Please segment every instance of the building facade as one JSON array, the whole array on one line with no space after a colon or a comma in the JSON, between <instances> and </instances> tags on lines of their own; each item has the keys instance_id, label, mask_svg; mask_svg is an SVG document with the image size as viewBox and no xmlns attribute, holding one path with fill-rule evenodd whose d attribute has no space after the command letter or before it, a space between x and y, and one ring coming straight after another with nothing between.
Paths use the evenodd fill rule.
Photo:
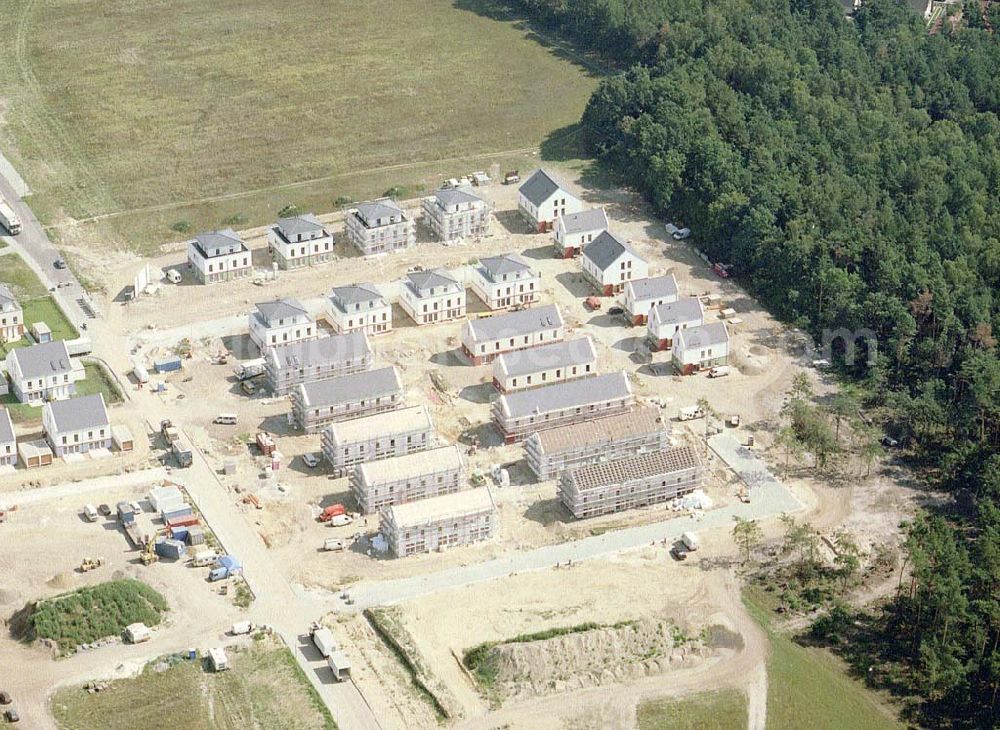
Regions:
<instances>
[{"instance_id":1,"label":"building facade","mask_svg":"<svg viewBox=\"0 0 1000 730\"><path fill-rule=\"evenodd\" d=\"M16 342L23 337L25 328L24 323L23 309L9 288L5 284L0 284L0 342Z\"/></svg>"},{"instance_id":2,"label":"building facade","mask_svg":"<svg viewBox=\"0 0 1000 730\"><path fill-rule=\"evenodd\" d=\"M398 373L393 366L356 373L327 380L301 384L295 387L292 392L293 417L297 425L307 433L317 433L333 422L351 419L382 412L394 410L403 405L403 390Z\"/></svg>"},{"instance_id":3,"label":"building facade","mask_svg":"<svg viewBox=\"0 0 1000 730\"><path fill-rule=\"evenodd\" d=\"M280 268L286 270L327 262L333 257L333 237L326 227L311 213L298 216L279 219L269 232L269 248L273 258Z\"/></svg>"},{"instance_id":4,"label":"building facade","mask_svg":"<svg viewBox=\"0 0 1000 730\"><path fill-rule=\"evenodd\" d=\"M349 241L364 255L372 255L402 250L413 246L416 241L416 224L403 209L392 198L381 198L377 200L361 203L346 213L346 232Z\"/></svg>"},{"instance_id":5,"label":"building facade","mask_svg":"<svg viewBox=\"0 0 1000 730\"><path fill-rule=\"evenodd\" d=\"M632 280L626 283L622 305L630 322L634 326L647 324L651 307L672 303L678 301L678 288L674 274L668 274L663 276Z\"/></svg>"},{"instance_id":6,"label":"building facade","mask_svg":"<svg viewBox=\"0 0 1000 730\"><path fill-rule=\"evenodd\" d=\"M488 230L490 213L488 203L468 189L463 187L439 190L422 200L423 222L433 233L438 240L451 242L484 235Z\"/></svg>"},{"instance_id":7,"label":"building facade","mask_svg":"<svg viewBox=\"0 0 1000 730\"><path fill-rule=\"evenodd\" d=\"M381 515L380 529L393 555L403 557L477 543L493 538L499 528L499 514L488 487L481 487L410 503L388 507Z\"/></svg>"},{"instance_id":8,"label":"building facade","mask_svg":"<svg viewBox=\"0 0 1000 730\"><path fill-rule=\"evenodd\" d=\"M373 362L373 354L365 334L359 331L339 335L332 335L308 341L268 348L265 357L265 371L271 391L277 395L285 395L291 392L300 384L318 382L368 370Z\"/></svg>"},{"instance_id":9,"label":"building facade","mask_svg":"<svg viewBox=\"0 0 1000 730\"><path fill-rule=\"evenodd\" d=\"M561 382L535 389L501 395L491 406L492 421L506 444L522 440L535 432L595 419L630 410L633 404L633 396L630 383L624 372L620 372Z\"/></svg>"},{"instance_id":10,"label":"building facade","mask_svg":"<svg viewBox=\"0 0 1000 730\"><path fill-rule=\"evenodd\" d=\"M471 286L476 295L492 310L497 310L528 306L538 301L541 284L540 274L532 268L524 258L516 254L505 254L501 256L482 258L474 269Z\"/></svg>"},{"instance_id":11,"label":"building facade","mask_svg":"<svg viewBox=\"0 0 1000 730\"><path fill-rule=\"evenodd\" d=\"M321 442L323 454L334 476L339 477L349 473L360 464L400 456L430 448L434 441L434 431L430 416L425 406L421 405L332 424L323 431Z\"/></svg>"},{"instance_id":12,"label":"building facade","mask_svg":"<svg viewBox=\"0 0 1000 730\"><path fill-rule=\"evenodd\" d=\"M673 302L654 306L650 310L647 325L647 336L651 347L655 352L670 349L678 331L704 324L704 311L700 300L696 297L687 297Z\"/></svg>"},{"instance_id":13,"label":"building facade","mask_svg":"<svg viewBox=\"0 0 1000 730\"><path fill-rule=\"evenodd\" d=\"M8 410L4 408L0 408L0 466L16 466L18 457L17 442L10 415Z\"/></svg>"},{"instance_id":14,"label":"building facade","mask_svg":"<svg viewBox=\"0 0 1000 730\"><path fill-rule=\"evenodd\" d=\"M203 284L211 284L251 276L253 269L251 253L237 233L231 229L223 230L199 234L187 244L188 263L198 281Z\"/></svg>"},{"instance_id":15,"label":"building facade","mask_svg":"<svg viewBox=\"0 0 1000 730\"><path fill-rule=\"evenodd\" d=\"M364 283L333 288L326 302L326 318L336 332L343 333L361 330L370 336L389 332L392 328L392 306L374 284Z\"/></svg>"},{"instance_id":16,"label":"building facade","mask_svg":"<svg viewBox=\"0 0 1000 730\"><path fill-rule=\"evenodd\" d=\"M110 449L112 444L111 429L103 394L99 394L46 403L43 408L42 421L46 439L56 456L61 458L68 454L82 454L97 449Z\"/></svg>"},{"instance_id":17,"label":"building facade","mask_svg":"<svg viewBox=\"0 0 1000 730\"><path fill-rule=\"evenodd\" d=\"M672 351L672 360L675 370L684 376L702 369L727 365L729 360L730 344L730 336L725 322L721 321L681 330L676 334Z\"/></svg>"},{"instance_id":18,"label":"building facade","mask_svg":"<svg viewBox=\"0 0 1000 730\"><path fill-rule=\"evenodd\" d=\"M410 318L418 325L446 322L466 317L466 294L464 285L447 271L441 268L408 273L402 283L400 305Z\"/></svg>"},{"instance_id":19,"label":"building facade","mask_svg":"<svg viewBox=\"0 0 1000 730\"><path fill-rule=\"evenodd\" d=\"M523 350L545 344L562 341L565 333L565 325L558 307L553 304L539 307L481 318L467 320L462 328L461 337L463 353L476 365L491 362L503 353Z\"/></svg>"},{"instance_id":20,"label":"building facade","mask_svg":"<svg viewBox=\"0 0 1000 730\"><path fill-rule=\"evenodd\" d=\"M67 399L75 395L76 390L75 383L76 375L65 341L59 340L11 350L6 356L6 367L14 394L19 402L35 405L48 401Z\"/></svg>"},{"instance_id":21,"label":"building facade","mask_svg":"<svg viewBox=\"0 0 1000 730\"><path fill-rule=\"evenodd\" d=\"M361 511L366 514L378 512L391 505L397 505L459 491L467 486L464 476L464 463L459 448L454 445L413 452L400 456L359 464L352 473L350 481L351 490L357 501Z\"/></svg>"},{"instance_id":22,"label":"building facade","mask_svg":"<svg viewBox=\"0 0 1000 730\"><path fill-rule=\"evenodd\" d=\"M606 230L583 248L581 263L583 275L595 289L605 297L621 292L630 280L648 278L648 264L624 242Z\"/></svg>"},{"instance_id":23,"label":"building facade","mask_svg":"<svg viewBox=\"0 0 1000 730\"><path fill-rule=\"evenodd\" d=\"M601 208L587 210L560 216L556 221L553 233L553 244L556 257L566 259L578 256L582 253L582 249L601 234L609 229L609 223L605 210Z\"/></svg>"},{"instance_id":24,"label":"building facade","mask_svg":"<svg viewBox=\"0 0 1000 730\"><path fill-rule=\"evenodd\" d=\"M592 464L575 470L562 472L559 487L559 499L578 520L663 503L694 490L702 484L702 465L696 450L689 446L681 446L619 460Z\"/></svg>"},{"instance_id":25,"label":"building facade","mask_svg":"<svg viewBox=\"0 0 1000 730\"><path fill-rule=\"evenodd\" d=\"M541 232L551 231L556 221L560 216L577 212L583 209L581 201L547 171L539 168L520 187L518 193L518 210L534 231Z\"/></svg>"},{"instance_id":26,"label":"building facade","mask_svg":"<svg viewBox=\"0 0 1000 730\"><path fill-rule=\"evenodd\" d=\"M505 393L528 389L572 379L596 375L596 352L592 339L588 336L572 340L566 340L515 352L502 354L493 361L493 382L498 391Z\"/></svg>"},{"instance_id":27,"label":"building facade","mask_svg":"<svg viewBox=\"0 0 1000 730\"><path fill-rule=\"evenodd\" d=\"M250 337L262 353L268 348L314 339L318 336L318 327L303 305L296 299L289 298L270 302L257 303L249 316L249 329Z\"/></svg>"},{"instance_id":28,"label":"building facade","mask_svg":"<svg viewBox=\"0 0 1000 730\"><path fill-rule=\"evenodd\" d=\"M526 461L533 473L541 480L553 479L561 472L604 461L623 459L641 454L664 450L669 447L670 439L669 423L655 406L644 406L631 411L589 421L534 433L524 441Z\"/></svg>"}]
</instances>

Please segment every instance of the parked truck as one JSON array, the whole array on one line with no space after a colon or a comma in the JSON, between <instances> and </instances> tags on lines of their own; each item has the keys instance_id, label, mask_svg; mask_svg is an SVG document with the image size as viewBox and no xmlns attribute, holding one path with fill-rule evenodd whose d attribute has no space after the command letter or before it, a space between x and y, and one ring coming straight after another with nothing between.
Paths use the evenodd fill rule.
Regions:
<instances>
[{"instance_id":1,"label":"parked truck","mask_svg":"<svg viewBox=\"0 0 1000 730\"><path fill-rule=\"evenodd\" d=\"M271 456L275 450L275 443L272 437L268 434L264 432L257 432L255 439L257 447L264 456Z\"/></svg>"},{"instance_id":2,"label":"parked truck","mask_svg":"<svg viewBox=\"0 0 1000 730\"><path fill-rule=\"evenodd\" d=\"M692 420L702 418L706 416L704 409L698 406L689 406L683 408L679 411L678 420L683 421Z\"/></svg>"},{"instance_id":3,"label":"parked truck","mask_svg":"<svg viewBox=\"0 0 1000 730\"><path fill-rule=\"evenodd\" d=\"M337 648L336 642L331 631L327 628L323 627L318 623L313 623L310 629L310 634L313 642L324 658L330 658Z\"/></svg>"},{"instance_id":4,"label":"parked truck","mask_svg":"<svg viewBox=\"0 0 1000 730\"><path fill-rule=\"evenodd\" d=\"M327 663L333 674L334 679L339 682L350 680L351 669L351 665L350 661L344 652L338 650L333 652L327 659Z\"/></svg>"},{"instance_id":5,"label":"parked truck","mask_svg":"<svg viewBox=\"0 0 1000 730\"><path fill-rule=\"evenodd\" d=\"M693 552L698 550L700 546L700 541L697 534L693 532L686 532L681 535L681 540L686 550Z\"/></svg>"},{"instance_id":6,"label":"parked truck","mask_svg":"<svg viewBox=\"0 0 1000 730\"><path fill-rule=\"evenodd\" d=\"M22 229L22 222L10 204L2 197L0 197L0 222L10 235L16 235L20 233Z\"/></svg>"},{"instance_id":7,"label":"parked truck","mask_svg":"<svg viewBox=\"0 0 1000 730\"><path fill-rule=\"evenodd\" d=\"M318 518L318 521L323 523L330 522L335 517L342 515L346 515L346 510L343 504L332 504L323 509Z\"/></svg>"},{"instance_id":8,"label":"parked truck","mask_svg":"<svg viewBox=\"0 0 1000 730\"><path fill-rule=\"evenodd\" d=\"M261 375L265 372L265 361L262 357L256 359L244 361L236 364L234 368L234 373L238 381L242 381L251 379Z\"/></svg>"},{"instance_id":9,"label":"parked truck","mask_svg":"<svg viewBox=\"0 0 1000 730\"><path fill-rule=\"evenodd\" d=\"M186 438L182 434L178 434L177 438L171 443L171 449L180 467L185 468L191 466L193 459L193 453L191 447Z\"/></svg>"}]
</instances>

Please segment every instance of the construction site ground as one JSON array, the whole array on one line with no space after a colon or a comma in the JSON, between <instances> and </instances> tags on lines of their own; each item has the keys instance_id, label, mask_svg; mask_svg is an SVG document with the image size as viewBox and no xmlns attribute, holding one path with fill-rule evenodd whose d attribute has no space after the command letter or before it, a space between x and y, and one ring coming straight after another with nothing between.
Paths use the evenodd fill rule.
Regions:
<instances>
[{"instance_id":1,"label":"construction site ground","mask_svg":"<svg viewBox=\"0 0 1000 730\"><path fill-rule=\"evenodd\" d=\"M492 486L501 514L500 535L484 544L400 560L370 554L361 546L340 553L322 552L323 538L376 532L377 516L334 529L316 522L318 508L339 501L354 509L346 478L330 479L324 464L309 469L300 457L320 451L320 435L304 435L288 424L288 399L243 394L232 373L234 361L258 356L247 335L247 316L254 303L295 295L318 317L332 286L371 280L395 301L400 279L414 266L448 267L468 281L468 265L480 256L521 252L542 274L541 302L558 304L568 325L567 337L589 334L598 346L600 372L626 370L639 400L662 405L678 441L695 444L709 463L705 489L717 508L734 509L741 482L705 444L706 425L744 441L751 433L773 469L782 459L771 447L784 397L796 372L808 372L818 394L834 388L812 365L802 337L774 320L736 284L713 275L690 243L673 241L643 203L627 192L580 191L589 204L606 206L613 229L650 261L650 275L673 272L683 295L719 294L718 304L706 311L709 322L731 307L742 322L733 328L732 375L722 378L673 376L668 353L649 353L643 345L645 331L605 312L617 302L607 297L602 311L589 312L582 301L591 293L574 261L553 258L550 235L531 234L516 213L516 186L480 188L497 212L489 237L446 247L420 233L421 245L403 253L366 259L347 249L340 214L320 216L338 233L337 260L258 284L248 279L205 287L191 282L180 243L151 264L155 269L176 268L186 274L181 285L163 283L156 294L125 304L117 297L146 262L123 252L92 263L86 277L104 286L103 317L89 327L94 349L118 375L127 392L125 403L111 410L112 421L130 425L138 447L132 455L0 475L0 504L20 504L15 518L0 527L0 608L8 614L28 601L121 573L142 578L165 594L173 610L153 641L163 652L210 641L244 613L204 582L204 576L181 565L138 566L122 533L80 519L82 504L141 497L151 485L149 466L165 477L172 463L156 430L167 414L205 458L196 464L199 490L216 507L225 510L230 535L250 527L270 562L260 575L280 577L283 587L275 595L301 598L293 618L334 610L332 626L355 663L354 683L382 728L436 727L438 720L363 617L340 597L345 590L432 573L669 519L663 506L575 522L558 502L555 481L534 482L518 445L503 446L489 421L491 365L472 367L459 351L460 321L417 328L395 305L393 332L372 339L376 362L400 368L407 405L427 405L442 443L478 436L480 448L468 457L470 469L489 478L494 464L509 468L510 487ZM737 686L748 692L752 727L764 727L766 637L743 609L733 568L736 552L727 525L703 533L703 549L681 564L669 558L669 545L656 544L584 562L429 592L401 604L405 623L432 671L460 701L463 727L633 727L637 702L712 687ZM656 616L693 628L720 623L743 636L743 648L661 676L615 681L491 709L459 665L456 654L479 643L553 627ZM893 474L876 468L873 478L821 483L805 468L782 480L803 508L802 517L827 530L847 523L875 541L893 539L899 516L912 508L912 493ZM55 663L43 649L27 648L0 637L0 664L13 659L40 671L19 673L12 686L39 709L55 686L136 669L128 662L155 655L143 647L107 646ZM183 368L140 389L129 374L134 366L189 347ZM271 481L262 481L267 461L248 443L259 429L274 436L282 463ZM716 415L708 421L676 422L677 411L706 397ZM267 263L265 230L245 232L259 267ZM85 575L72 574L83 556L104 556L107 565ZM67 483L44 498L32 498L40 484ZM219 413L237 413L236 426L212 424ZM468 299L473 316L486 310L470 289ZM781 532L776 518L762 522L768 536ZM739 428L724 427L723 419L738 413ZM163 381L166 391L156 394L150 385ZM219 354L229 353L227 365L216 364ZM280 612L277 597L266 611ZM261 507L245 502L251 492Z\"/></svg>"}]
</instances>

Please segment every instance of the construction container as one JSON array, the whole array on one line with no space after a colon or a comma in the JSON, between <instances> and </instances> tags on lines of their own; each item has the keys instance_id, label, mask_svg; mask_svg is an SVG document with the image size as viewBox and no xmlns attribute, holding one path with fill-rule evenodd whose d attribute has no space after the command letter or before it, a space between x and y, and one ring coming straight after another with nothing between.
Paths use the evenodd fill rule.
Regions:
<instances>
[{"instance_id":1,"label":"construction container","mask_svg":"<svg viewBox=\"0 0 1000 730\"><path fill-rule=\"evenodd\" d=\"M173 372L178 371L182 368L182 361L180 357L174 356L175 357L166 358L159 360L154 363L154 367L157 373Z\"/></svg>"},{"instance_id":2,"label":"construction container","mask_svg":"<svg viewBox=\"0 0 1000 730\"><path fill-rule=\"evenodd\" d=\"M203 567L212 565L217 561L218 557L214 550L201 550L194 555L193 564L196 567Z\"/></svg>"},{"instance_id":3,"label":"construction container","mask_svg":"<svg viewBox=\"0 0 1000 730\"><path fill-rule=\"evenodd\" d=\"M175 508L174 510L167 512L167 511L160 513L165 522L168 523L179 518L189 517L193 515L193 508L189 505L183 505L185 506Z\"/></svg>"},{"instance_id":4,"label":"construction container","mask_svg":"<svg viewBox=\"0 0 1000 730\"><path fill-rule=\"evenodd\" d=\"M159 512L170 511L176 507L184 504L184 499L183 494L179 488L175 486L165 486L152 488L149 494L149 500L154 510Z\"/></svg>"},{"instance_id":5,"label":"construction container","mask_svg":"<svg viewBox=\"0 0 1000 730\"><path fill-rule=\"evenodd\" d=\"M149 373L144 366L136 364L133 369L133 374L136 380L140 384L145 384L149 382Z\"/></svg>"},{"instance_id":6,"label":"construction container","mask_svg":"<svg viewBox=\"0 0 1000 730\"><path fill-rule=\"evenodd\" d=\"M188 530L187 541L190 546L199 546L205 544L205 536L204 529L199 526L191 526Z\"/></svg>"},{"instance_id":7,"label":"construction container","mask_svg":"<svg viewBox=\"0 0 1000 730\"><path fill-rule=\"evenodd\" d=\"M180 559L186 555L186 547L184 543L179 540L171 539L159 538L156 542L154 547L156 554L162 558L176 560Z\"/></svg>"},{"instance_id":8,"label":"construction container","mask_svg":"<svg viewBox=\"0 0 1000 730\"><path fill-rule=\"evenodd\" d=\"M228 659L223 647L214 647L209 650L209 659L213 670L217 672L229 669Z\"/></svg>"},{"instance_id":9,"label":"construction container","mask_svg":"<svg viewBox=\"0 0 1000 730\"><path fill-rule=\"evenodd\" d=\"M333 674L334 679L339 682L345 681L350 679L351 669L351 663L344 652L339 650L333 652L328 658L327 663Z\"/></svg>"},{"instance_id":10,"label":"construction container","mask_svg":"<svg viewBox=\"0 0 1000 730\"><path fill-rule=\"evenodd\" d=\"M199 524L200 520L198 516L193 514L182 516L172 518L165 521L168 528L190 527Z\"/></svg>"},{"instance_id":11,"label":"construction container","mask_svg":"<svg viewBox=\"0 0 1000 730\"><path fill-rule=\"evenodd\" d=\"M127 641L134 644L141 643L147 641L151 638L151 631L145 624L140 622L131 624L126 627L124 633Z\"/></svg>"},{"instance_id":12,"label":"construction container","mask_svg":"<svg viewBox=\"0 0 1000 730\"><path fill-rule=\"evenodd\" d=\"M177 527L168 528L172 539L186 543L190 529L186 526L177 526Z\"/></svg>"},{"instance_id":13,"label":"construction container","mask_svg":"<svg viewBox=\"0 0 1000 730\"><path fill-rule=\"evenodd\" d=\"M252 633L254 626L250 621L241 621L233 624L231 628L231 635L242 635Z\"/></svg>"}]
</instances>

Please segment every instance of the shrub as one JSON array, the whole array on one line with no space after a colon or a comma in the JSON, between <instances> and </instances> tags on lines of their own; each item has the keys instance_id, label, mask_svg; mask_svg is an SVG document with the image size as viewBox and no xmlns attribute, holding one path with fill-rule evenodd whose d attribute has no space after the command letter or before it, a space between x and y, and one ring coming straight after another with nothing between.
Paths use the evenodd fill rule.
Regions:
<instances>
[{"instance_id":1,"label":"shrub","mask_svg":"<svg viewBox=\"0 0 1000 730\"><path fill-rule=\"evenodd\" d=\"M190 231L192 227L192 225L189 221L183 220L174 223L170 226L171 230L180 233L186 233Z\"/></svg>"}]
</instances>

